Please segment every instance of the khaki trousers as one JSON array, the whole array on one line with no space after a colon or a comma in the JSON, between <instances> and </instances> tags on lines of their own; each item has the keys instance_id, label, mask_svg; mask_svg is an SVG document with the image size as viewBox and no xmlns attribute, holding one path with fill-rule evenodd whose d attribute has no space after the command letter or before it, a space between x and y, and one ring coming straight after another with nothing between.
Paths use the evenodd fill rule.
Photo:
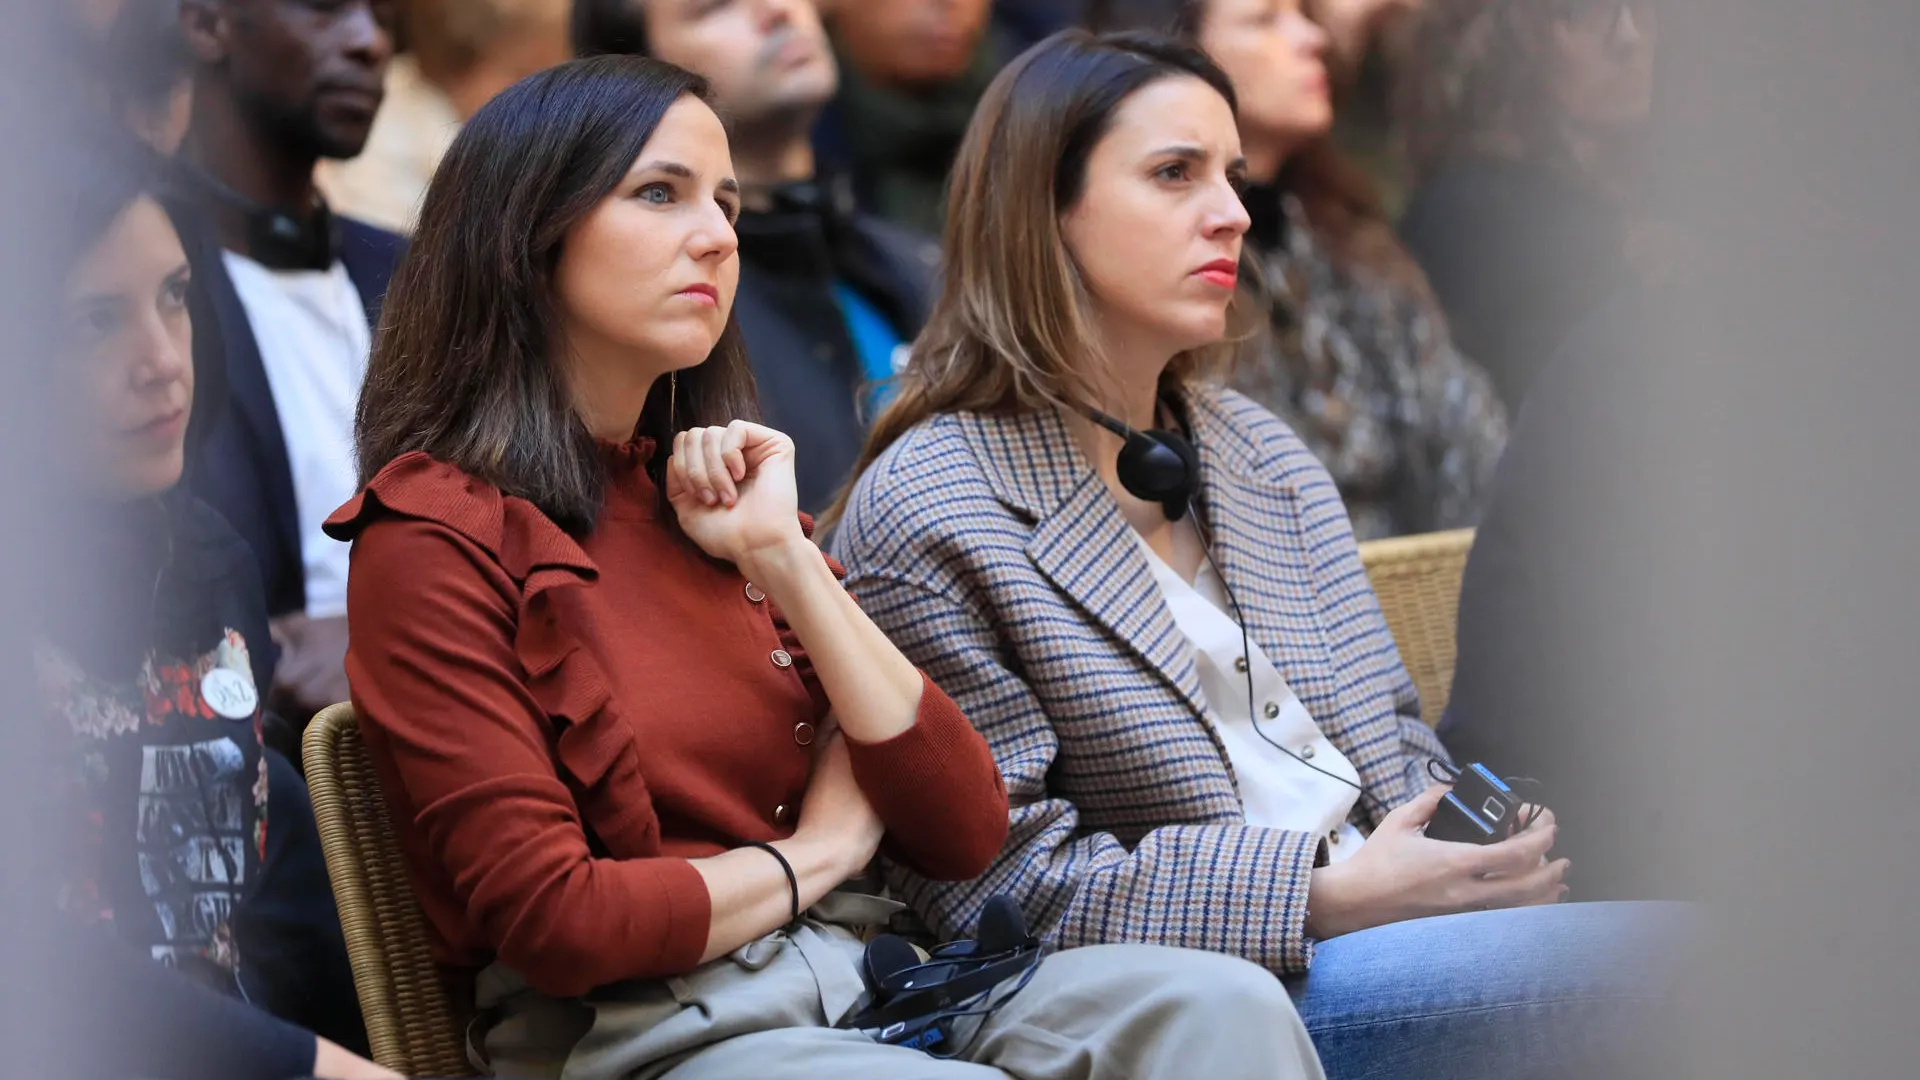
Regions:
<instances>
[{"instance_id":1,"label":"khaki trousers","mask_svg":"<svg viewBox=\"0 0 1920 1080\"><path fill-rule=\"evenodd\" d=\"M1089 1080L1132 1078L1324 1080L1315 1050L1285 990L1271 972L1222 954L1140 945L1091 946L1048 955L1027 985L984 1020L961 1021L954 1041L967 1047L956 1060L938 1060L921 1051L876 1043L866 1034L832 1028L863 990L856 965L863 945L851 930L805 919L680 978L620 983L572 1000L547 999L498 964L481 974L478 1000L491 1022L480 1035L487 1068L502 1077L572 1080L794 1080L826 1078Z\"/></svg>"}]
</instances>

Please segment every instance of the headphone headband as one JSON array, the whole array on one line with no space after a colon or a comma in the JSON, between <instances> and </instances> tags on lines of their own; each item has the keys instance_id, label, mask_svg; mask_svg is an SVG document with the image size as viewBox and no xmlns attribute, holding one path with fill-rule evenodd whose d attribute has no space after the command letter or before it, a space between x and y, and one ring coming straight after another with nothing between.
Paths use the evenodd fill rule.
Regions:
<instances>
[{"instance_id":1,"label":"headphone headband","mask_svg":"<svg viewBox=\"0 0 1920 1080\"><path fill-rule=\"evenodd\" d=\"M1124 440L1130 438L1135 434L1135 430L1118 419L1091 407L1083 407L1082 411L1088 419Z\"/></svg>"},{"instance_id":2,"label":"headphone headband","mask_svg":"<svg viewBox=\"0 0 1920 1080\"><path fill-rule=\"evenodd\" d=\"M316 206L306 215L253 200L197 165L181 161L182 170L188 179L201 190L245 215L249 257L272 270L328 270L338 256L340 244L338 226L323 198L319 198Z\"/></svg>"}]
</instances>

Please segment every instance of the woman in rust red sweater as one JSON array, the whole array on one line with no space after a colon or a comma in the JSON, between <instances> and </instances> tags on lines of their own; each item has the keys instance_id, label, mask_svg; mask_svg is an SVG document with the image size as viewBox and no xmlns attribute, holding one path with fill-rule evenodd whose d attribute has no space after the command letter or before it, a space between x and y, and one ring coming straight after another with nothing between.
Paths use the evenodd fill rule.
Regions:
<instances>
[{"instance_id":1,"label":"woman in rust red sweater","mask_svg":"<svg viewBox=\"0 0 1920 1080\"><path fill-rule=\"evenodd\" d=\"M984 740L850 600L796 510L792 442L750 421L754 392L729 313L739 270L732 223L742 201L723 130L695 76L645 58L605 57L562 66L511 88L465 126L427 193L411 252L395 280L360 406L357 441L365 489L328 523L333 536L354 541L349 597L352 692L442 961L478 969L476 1051L503 1075L633 1076L976 1075L984 1063L1026 1076L1320 1075L1302 1028L1278 982L1251 965L1217 956L1134 945L1050 956L1018 994L1010 982L941 1049L969 1059L950 1063L834 1027L862 990L856 925L884 920L889 904L849 886L879 851L933 879L976 877L999 854L1008 822L1007 794Z\"/></svg>"}]
</instances>

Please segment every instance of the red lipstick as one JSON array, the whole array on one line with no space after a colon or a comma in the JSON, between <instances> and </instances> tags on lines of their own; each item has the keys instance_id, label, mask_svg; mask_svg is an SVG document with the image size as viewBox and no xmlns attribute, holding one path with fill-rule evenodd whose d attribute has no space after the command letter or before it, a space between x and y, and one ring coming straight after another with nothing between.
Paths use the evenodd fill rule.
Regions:
<instances>
[{"instance_id":1,"label":"red lipstick","mask_svg":"<svg viewBox=\"0 0 1920 1080\"><path fill-rule=\"evenodd\" d=\"M1220 259L1209 263L1194 271L1194 275L1223 288L1233 289L1237 280L1237 265L1233 260Z\"/></svg>"}]
</instances>

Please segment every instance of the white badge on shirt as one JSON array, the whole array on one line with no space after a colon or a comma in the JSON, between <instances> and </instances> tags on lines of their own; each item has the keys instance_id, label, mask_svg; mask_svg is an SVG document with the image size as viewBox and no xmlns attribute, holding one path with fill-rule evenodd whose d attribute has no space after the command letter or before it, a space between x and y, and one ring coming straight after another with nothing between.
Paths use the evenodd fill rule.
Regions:
<instances>
[{"instance_id":1,"label":"white badge on shirt","mask_svg":"<svg viewBox=\"0 0 1920 1080\"><path fill-rule=\"evenodd\" d=\"M254 715L259 703L258 693L251 678L231 668L215 667L207 672L201 683L201 692L204 700L220 716L233 720L249 719Z\"/></svg>"}]
</instances>

